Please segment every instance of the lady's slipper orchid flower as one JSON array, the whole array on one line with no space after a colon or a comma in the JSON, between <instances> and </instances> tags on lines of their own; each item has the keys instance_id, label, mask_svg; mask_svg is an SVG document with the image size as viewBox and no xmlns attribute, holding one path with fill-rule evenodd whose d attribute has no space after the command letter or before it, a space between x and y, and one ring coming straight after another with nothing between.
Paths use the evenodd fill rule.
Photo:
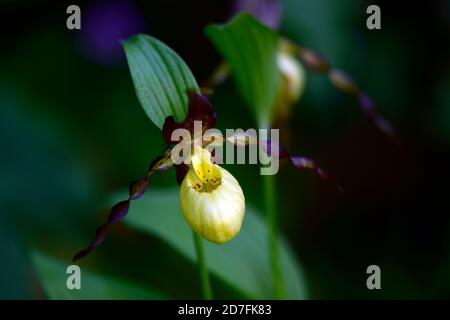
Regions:
<instances>
[{"instance_id":1,"label":"lady's slipper orchid flower","mask_svg":"<svg viewBox=\"0 0 450 320\"><path fill-rule=\"evenodd\" d=\"M214 140L203 139L205 131L214 127L216 120L216 114L207 97L194 91L188 91L188 113L184 122L178 123L171 116L166 118L162 131L165 141L171 146L164 154L153 161L144 177L130 184L128 199L120 202L112 208L107 222L99 227L93 240L87 247L76 254L73 259L74 261L88 254L103 242L105 238L110 225L123 219L128 212L131 201L137 199L143 195L147 188L150 176L156 171L163 170L175 165L177 181L180 185L180 204L184 218L190 227L198 234L205 239L218 244L225 243L237 235L241 228L245 211L245 198L242 190L237 180L226 170L213 162L208 146ZM268 155L272 155L273 148L279 148L276 153L280 159L289 158L296 168L313 169L324 181L329 181L328 175L310 159L305 157L292 156L280 145L275 145L270 141L260 141L255 137L250 138L234 135L223 139L217 139L220 144L229 141L239 146L258 143ZM174 164L171 154L177 144L182 142L181 138L173 142L172 133L177 129L183 129L188 130L191 136L195 136L194 128L197 121L201 121L201 141L193 140L190 146L191 153L188 163Z\"/></svg>"}]
</instances>

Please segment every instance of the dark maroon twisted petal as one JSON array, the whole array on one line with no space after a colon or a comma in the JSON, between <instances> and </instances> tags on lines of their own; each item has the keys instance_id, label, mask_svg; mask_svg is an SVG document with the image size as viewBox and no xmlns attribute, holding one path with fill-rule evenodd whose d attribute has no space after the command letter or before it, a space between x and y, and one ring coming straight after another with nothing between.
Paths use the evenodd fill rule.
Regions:
<instances>
[{"instance_id":1,"label":"dark maroon twisted petal","mask_svg":"<svg viewBox=\"0 0 450 320\"><path fill-rule=\"evenodd\" d=\"M280 143L276 144L271 142L271 140L264 141L260 140L260 144L262 145L263 149L267 155L277 154L279 159L285 159L290 157L289 153L285 147L281 144Z\"/></svg>"},{"instance_id":2,"label":"dark maroon twisted petal","mask_svg":"<svg viewBox=\"0 0 450 320\"><path fill-rule=\"evenodd\" d=\"M148 183L147 174L146 176L139 180L135 181L130 184L129 190L130 200L134 200L142 196L145 192L148 185Z\"/></svg>"},{"instance_id":3,"label":"dark maroon twisted petal","mask_svg":"<svg viewBox=\"0 0 450 320\"><path fill-rule=\"evenodd\" d=\"M323 169L317 165L315 161L308 157L294 155L293 157L282 144L271 143L271 140L264 141L260 140L260 144L262 145L263 149L268 156L274 156L274 153L277 154L279 159L289 159L294 166L299 169L306 169L314 171L322 180L335 186L339 190L337 191L343 192L342 187L333 182L330 177L328 173Z\"/></svg>"},{"instance_id":4,"label":"dark maroon twisted petal","mask_svg":"<svg viewBox=\"0 0 450 320\"><path fill-rule=\"evenodd\" d=\"M127 213L129 208L130 202L130 200L125 200L121 202L120 202L114 206L111 210L108 220L108 223L114 223L123 219L123 218Z\"/></svg>"},{"instance_id":5,"label":"dark maroon twisted petal","mask_svg":"<svg viewBox=\"0 0 450 320\"><path fill-rule=\"evenodd\" d=\"M73 258L73 262L87 255L103 242L107 234L109 226L114 223L121 221L128 212L131 200L136 200L144 194L148 186L148 183L150 176L154 171L167 166L167 163L170 159L170 150L163 155L152 161L145 176L139 180L132 182L129 188L129 195L128 199L122 201L113 206L110 212L107 222L100 226L97 230L94 238L90 244L85 248L77 253Z\"/></svg>"},{"instance_id":6,"label":"dark maroon twisted petal","mask_svg":"<svg viewBox=\"0 0 450 320\"><path fill-rule=\"evenodd\" d=\"M327 61L318 53L310 49L299 47L298 50L298 56L307 68L315 72L323 74L328 74L328 76L333 85L340 91L346 94L356 97L360 106L364 113L378 130L390 136L394 136L394 132L392 126L376 112L374 103L367 94L362 91L348 74L341 70L331 68Z\"/></svg>"}]
</instances>

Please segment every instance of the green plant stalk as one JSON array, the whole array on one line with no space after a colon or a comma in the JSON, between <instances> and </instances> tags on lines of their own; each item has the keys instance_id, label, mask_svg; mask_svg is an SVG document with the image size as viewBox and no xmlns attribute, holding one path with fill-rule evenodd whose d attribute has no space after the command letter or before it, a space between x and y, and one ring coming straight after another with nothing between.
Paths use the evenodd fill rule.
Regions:
<instances>
[{"instance_id":1,"label":"green plant stalk","mask_svg":"<svg viewBox=\"0 0 450 320\"><path fill-rule=\"evenodd\" d=\"M202 292L203 297L205 300L209 300L213 299L212 291L211 289L208 271L207 269L205 257L202 240L199 235L193 232L194 241L197 258L197 262L198 264L200 281Z\"/></svg>"},{"instance_id":2,"label":"green plant stalk","mask_svg":"<svg viewBox=\"0 0 450 320\"><path fill-rule=\"evenodd\" d=\"M264 189L265 207L267 218L267 223L269 230L268 234L269 250L269 258L272 278L273 298L276 299L282 299L284 290L283 285L283 279L280 265L278 239L278 223L276 207L276 181L274 175L264 175L263 178Z\"/></svg>"}]
</instances>

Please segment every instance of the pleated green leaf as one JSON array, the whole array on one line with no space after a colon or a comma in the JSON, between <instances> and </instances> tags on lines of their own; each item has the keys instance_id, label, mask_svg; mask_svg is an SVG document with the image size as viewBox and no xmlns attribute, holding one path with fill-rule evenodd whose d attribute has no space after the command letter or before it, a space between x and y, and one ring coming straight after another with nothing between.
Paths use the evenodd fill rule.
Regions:
<instances>
[{"instance_id":1,"label":"pleated green leaf","mask_svg":"<svg viewBox=\"0 0 450 320\"><path fill-rule=\"evenodd\" d=\"M172 114L177 121L183 120L186 117L188 101L186 93L186 89L193 89L198 91L198 86L195 79L187 65L184 62L174 51L158 40L150 36L140 34L132 37L124 42L124 47L127 59L137 96L141 105L148 116L157 127L161 128L166 118Z\"/></svg>"},{"instance_id":2,"label":"pleated green leaf","mask_svg":"<svg viewBox=\"0 0 450 320\"><path fill-rule=\"evenodd\" d=\"M206 33L217 49L231 66L233 75L239 91L246 102L251 108L259 125L266 126L269 124L271 109L278 93L281 79L277 64L278 35L273 31L259 22L258 20L249 14L244 13L239 15L226 25L211 25L206 28Z\"/></svg>"},{"instance_id":3,"label":"pleated green leaf","mask_svg":"<svg viewBox=\"0 0 450 320\"><path fill-rule=\"evenodd\" d=\"M260 299L272 299L271 278L269 264L268 230L266 225L254 209L247 204L243 225L239 234L229 242L219 245L203 240L208 270L216 277L222 280L245 298ZM195 263L197 259L194 246L192 231L184 220L179 204L179 188L165 190L149 190L141 199L132 203L129 214L124 221L132 227L158 237L176 250L182 255ZM284 279L285 299L307 299L305 279L301 267L287 242L283 240L280 243L280 261ZM123 193L116 198L123 199Z\"/></svg>"},{"instance_id":4,"label":"pleated green leaf","mask_svg":"<svg viewBox=\"0 0 450 320\"><path fill-rule=\"evenodd\" d=\"M50 299L65 300L81 299L86 300L96 299L100 300L135 299L139 300L156 299L162 299L166 297L152 289L136 284L132 283L127 280L99 274L81 268L81 288L69 290L66 285L67 279L70 275L66 273L67 268L71 263L59 260L37 251L31 253L31 260L39 282L43 289L46 298Z\"/></svg>"}]
</instances>

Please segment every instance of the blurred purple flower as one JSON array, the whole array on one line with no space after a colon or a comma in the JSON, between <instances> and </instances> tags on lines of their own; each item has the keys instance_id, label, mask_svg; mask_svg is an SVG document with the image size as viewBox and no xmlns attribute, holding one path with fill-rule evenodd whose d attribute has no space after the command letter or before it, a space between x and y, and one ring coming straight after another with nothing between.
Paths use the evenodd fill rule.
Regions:
<instances>
[{"instance_id":1,"label":"blurred purple flower","mask_svg":"<svg viewBox=\"0 0 450 320\"><path fill-rule=\"evenodd\" d=\"M280 1L276 0L234 0L232 7L232 17L240 12L249 12L257 18L266 25L270 27L275 30L279 29L281 21L281 10L282 12Z\"/></svg>"},{"instance_id":2,"label":"blurred purple flower","mask_svg":"<svg viewBox=\"0 0 450 320\"><path fill-rule=\"evenodd\" d=\"M133 1L98 1L83 10L81 18L82 26L79 36L78 42L81 50L89 59L101 64L114 64L125 60L125 56L120 41L125 39L136 33L146 31L146 24L143 16Z\"/></svg>"}]
</instances>

